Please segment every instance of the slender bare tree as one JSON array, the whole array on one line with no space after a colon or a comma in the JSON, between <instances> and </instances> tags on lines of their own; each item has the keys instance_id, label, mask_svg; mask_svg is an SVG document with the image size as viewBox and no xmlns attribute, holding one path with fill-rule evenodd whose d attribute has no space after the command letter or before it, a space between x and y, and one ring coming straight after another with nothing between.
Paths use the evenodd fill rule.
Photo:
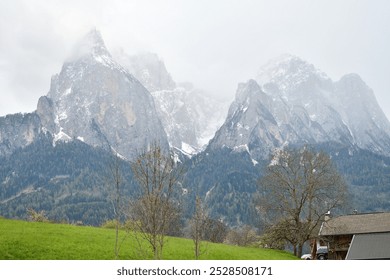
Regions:
<instances>
[{"instance_id":1,"label":"slender bare tree","mask_svg":"<svg viewBox=\"0 0 390 280\"><path fill-rule=\"evenodd\" d=\"M205 234L208 229L208 217L203 205L200 197L196 195L195 202L195 212L190 222L190 231L191 237L194 243L194 249L195 259L199 259L202 254L205 253L207 248L203 245L203 241L205 238Z\"/></svg>"},{"instance_id":2,"label":"slender bare tree","mask_svg":"<svg viewBox=\"0 0 390 280\"><path fill-rule=\"evenodd\" d=\"M121 219L123 219L125 212L125 200L124 191L125 179L123 175L123 164L125 163L124 158L123 159L107 141L102 143L107 145L107 149L112 153L109 158L105 172L105 183L108 187L107 199L110 201L114 214L114 218L111 222L113 221L115 225L115 238L114 251L115 259L118 259L121 246L126 238L125 235L120 241L119 234L121 226Z\"/></svg>"},{"instance_id":3,"label":"slender bare tree","mask_svg":"<svg viewBox=\"0 0 390 280\"><path fill-rule=\"evenodd\" d=\"M325 214L332 209L342 206L346 199L347 189L345 181L335 168L329 156L322 152L315 152L306 147L301 149L291 150L281 150L275 153L264 175L258 182L258 195L257 208L262 214L269 226L267 233L275 238L274 242L282 240L289 243L293 246L295 255L299 257L302 253L302 248L305 242L316 235L319 226Z\"/></svg>"},{"instance_id":4,"label":"slender bare tree","mask_svg":"<svg viewBox=\"0 0 390 280\"><path fill-rule=\"evenodd\" d=\"M132 162L132 169L135 179L139 186L140 194L138 198L131 202L130 214L135 223L137 230L149 244L152 250L154 259L161 259L163 247L166 240L166 236L172 226L177 220L179 216L179 206L175 197L177 186L183 174L183 168L177 167L171 156L163 151L159 145L153 144L150 149L143 152Z\"/></svg>"},{"instance_id":5,"label":"slender bare tree","mask_svg":"<svg viewBox=\"0 0 390 280\"><path fill-rule=\"evenodd\" d=\"M120 160L119 155L115 152L114 158L109 166L110 173L111 177L111 181L114 186L113 199L113 205L115 220L115 243L114 250L115 258L118 259L121 245L119 241L119 237L120 223L121 215L123 208L122 198L123 196L121 186L123 182L123 178L120 167Z\"/></svg>"},{"instance_id":6,"label":"slender bare tree","mask_svg":"<svg viewBox=\"0 0 390 280\"><path fill-rule=\"evenodd\" d=\"M110 143L106 137L101 134L100 130L97 126L98 132L98 137L101 141L101 146L105 148L111 154L107 166L106 174L105 175L106 179L106 183L109 188L108 198L112 205L114 213L115 231L115 238L114 251L115 259L118 259L121 246L126 238L126 236L119 240L119 233L121 226L121 219L125 213L125 205L123 189L124 181L124 177L122 173L122 165L125 159L118 153L116 148Z\"/></svg>"}]
</instances>

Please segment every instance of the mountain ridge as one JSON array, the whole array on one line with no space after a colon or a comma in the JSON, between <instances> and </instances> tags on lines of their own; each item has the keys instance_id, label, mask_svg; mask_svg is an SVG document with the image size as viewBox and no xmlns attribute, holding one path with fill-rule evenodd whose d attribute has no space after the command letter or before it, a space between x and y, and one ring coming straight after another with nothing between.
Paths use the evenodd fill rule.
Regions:
<instances>
[{"instance_id":1,"label":"mountain ridge","mask_svg":"<svg viewBox=\"0 0 390 280\"><path fill-rule=\"evenodd\" d=\"M262 86L252 79L238 86L235 100L230 107L227 119L211 142L211 147L221 147L225 145L233 149L247 144L248 152L255 154L255 160L264 159L276 148L290 144L318 144L326 142L334 142L351 147L355 145L364 149L390 156L390 124L376 100L372 91L357 74L347 74L335 83L320 70L296 56L286 55L265 65L256 79L263 82Z\"/></svg>"},{"instance_id":2,"label":"mountain ridge","mask_svg":"<svg viewBox=\"0 0 390 280\"><path fill-rule=\"evenodd\" d=\"M196 88L190 83L176 83L168 71L163 60L153 53L145 52L133 55L126 54L123 50L114 52L116 59L146 87L152 95L160 118L166 131L171 148L181 151L189 156L191 156L203 150L216 131L223 122L227 108L227 103L219 101L207 95L207 92Z\"/></svg>"}]
</instances>

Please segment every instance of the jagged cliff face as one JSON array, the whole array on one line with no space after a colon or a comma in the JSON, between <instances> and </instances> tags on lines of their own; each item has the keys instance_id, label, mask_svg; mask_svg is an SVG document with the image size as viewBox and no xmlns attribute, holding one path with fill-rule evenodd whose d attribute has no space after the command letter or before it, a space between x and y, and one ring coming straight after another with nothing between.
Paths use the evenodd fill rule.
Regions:
<instances>
[{"instance_id":1,"label":"jagged cliff face","mask_svg":"<svg viewBox=\"0 0 390 280\"><path fill-rule=\"evenodd\" d=\"M28 114L18 114L8 115L4 117L0 117L0 156L7 156L12 154L16 149L24 147L34 142L40 134L42 132L41 127L41 122L39 116L35 113L30 113Z\"/></svg>"},{"instance_id":2,"label":"jagged cliff face","mask_svg":"<svg viewBox=\"0 0 390 280\"><path fill-rule=\"evenodd\" d=\"M361 148L372 151L378 154L382 154L388 156L390 155L390 125L388 120L378 104L373 92L357 74L350 74L342 77L339 81L335 83L335 94L337 97L335 105L340 114L347 125L353 138L354 143Z\"/></svg>"},{"instance_id":3,"label":"jagged cliff face","mask_svg":"<svg viewBox=\"0 0 390 280\"><path fill-rule=\"evenodd\" d=\"M228 103L219 101L213 98L209 97L207 93L195 88L189 83L177 84L168 71L164 63L156 54L150 53L143 53L135 55L127 55L124 51L119 51L114 54L116 60L138 79L152 94L158 113L168 137L169 142L171 147L180 149L186 154L190 155L199 152L207 145L209 140L213 137L215 132L222 124L226 116Z\"/></svg>"},{"instance_id":4,"label":"jagged cliff face","mask_svg":"<svg viewBox=\"0 0 390 280\"><path fill-rule=\"evenodd\" d=\"M295 56L286 55L272 61L261 69L256 81L252 80L239 85L235 100L230 107L227 119L212 141L210 147L214 148L226 146L235 150L247 150L254 159L265 159L273 149L289 145L333 143L348 147L357 147L390 156L390 125L384 114L377 103L371 89L368 88L358 75L354 74L346 75L339 82L334 82L312 65Z\"/></svg>"},{"instance_id":5,"label":"jagged cliff face","mask_svg":"<svg viewBox=\"0 0 390 280\"><path fill-rule=\"evenodd\" d=\"M50 89L47 95L40 98L35 112L23 115L17 114L0 118L0 155L9 155L17 148L24 147L32 143L42 132L51 134L54 144L58 141L70 141L74 139L78 139L93 146L110 147L123 156L130 159L153 143L157 143L168 150L168 143L166 134L157 113L152 96L144 86L126 70L116 62L106 48L100 33L93 29L77 44L71 57L64 63L60 73L52 77Z\"/></svg>"},{"instance_id":6,"label":"jagged cliff face","mask_svg":"<svg viewBox=\"0 0 390 280\"><path fill-rule=\"evenodd\" d=\"M164 90L152 92L155 102L169 139L171 146L181 149L185 152L190 154L198 152L206 147L209 140L213 137L215 132L222 124L226 116L227 107L227 103L221 102L207 96L197 89L189 87L178 87L173 90Z\"/></svg>"},{"instance_id":7,"label":"jagged cliff face","mask_svg":"<svg viewBox=\"0 0 390 280\"><path fill-rule=\"evenodd\" d=\"M218 131L215 136L211 141L210 148L220 148L226 146L237 151L249 150L249 146L253 145L251 152L257 149L260 154L270 149L283 143L283 139L278 127L276 120L268 108L268 105L271 101L269 97L265 94L254 80L251 80L246 83L239 84L237 91L236 97L229 109L228 116L223 126ZM257 141L261 139L262 141L261 145L257 145Z\"/></svg>"},{"instance_id":8,"label":"jagged cliff face","mask_svg":"<svg viewBox=\"0 0 390 280\"><path fill-rule=\"evenodd\" d=\"M145 87L126 70L113 60L106 48L99 32L93 30L77 45L74 54L63 66L61 72L52 78L50 90L47 97L42 97L39 101L37 110L45 129L53 134L55 141L61 140L65 141L77 138L91 145L100 146L111 145L118 153L131 159L135 154L154 142L160 143L163 147L167 148L167 140L165 132L157 115L152 97Z\"/></svg>"}]
</instances>

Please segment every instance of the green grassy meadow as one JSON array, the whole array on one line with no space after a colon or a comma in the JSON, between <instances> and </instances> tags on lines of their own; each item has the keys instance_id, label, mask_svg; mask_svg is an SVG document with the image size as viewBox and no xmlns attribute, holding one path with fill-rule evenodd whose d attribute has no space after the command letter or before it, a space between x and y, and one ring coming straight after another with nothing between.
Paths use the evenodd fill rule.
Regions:
<instances>
[{"instance_id":1,"label":"green grassy meadow","mask_svg":"<svg viewBox=\"0 0 390 280\"><path fill-rule=\"evenodd\" d=\"M30 222L0 218L0 260L110 260L115 259L114 251L115 237L115 230L103 228L62 224ZM208 243L204 243L205 252L200 259L213 260L292 260L297 258L288 252L268 249L241 247L222 244ZM151 259L152 256L147 249L147 244L132 234L128 234L124 231L120 231L120 238L124 240L121 246L119 259ZM163 259L168 260L189 260L194 259L193 248L193 242L189 239L169 237L163 251Z\"/></svg>"}]
</instances>

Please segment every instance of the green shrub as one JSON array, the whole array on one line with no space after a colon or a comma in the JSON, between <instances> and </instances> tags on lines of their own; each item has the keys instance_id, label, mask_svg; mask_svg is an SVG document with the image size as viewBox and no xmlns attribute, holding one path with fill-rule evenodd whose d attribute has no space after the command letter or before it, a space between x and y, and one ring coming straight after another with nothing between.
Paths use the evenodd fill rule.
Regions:
<instances>
[{"instance_id":1,"label":"green shrub","mask_svg":"<svg viewBox=\"0 0 390 280\"><path fill-rule=\"evenodd\" d=\"M113 220L108 220L104 222L101 226L103 228L111 229L115 229L116 227L116 220L112 219ZM121 228L121 225L120 226Z\"/></svg>"}]
</instances>

